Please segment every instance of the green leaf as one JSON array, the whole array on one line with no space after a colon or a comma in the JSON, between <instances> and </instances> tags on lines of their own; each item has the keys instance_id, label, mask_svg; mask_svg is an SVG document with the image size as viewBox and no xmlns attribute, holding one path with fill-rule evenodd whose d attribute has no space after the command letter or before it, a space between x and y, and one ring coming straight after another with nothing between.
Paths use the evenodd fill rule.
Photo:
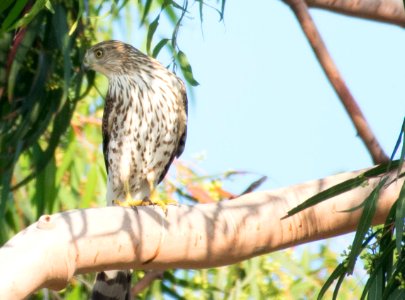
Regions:
<instances>
[{"instance_id":1,"label":"green leaf","mask_svg":"<svg viewBox=\"0 0 405 300\"><path fill-rule=\"evenodd\" d=\"M5 170L2 175L2 179L0 188L1 192L0 205L0 220L3 218L6 210L6 206L9 199L9 196L11 188L11 186L10 188L13 171L12 173L13 168L8 168L10 169ZM13 154L11 165L14 166L16 163L21 152L23 144L23 141L18 141L16 145L15 151ZM1 236L2 241L4 237L3 235L2 235Z\"/></svg>"},{"instance_id":2,"label":"green leaf","mask_svg":"<svg viewBox=\"0 0 405 300\"><path fill-rule=\"evenodd\" d=\"M24 8L28 0L18 0L15 4L11 10L7 15L7 16L3 22L1 28L2 31L9 31L11 28L12 30L11 26L20 15ZM6 8L8 6L6 2L5 5Z\"/></svg>"},{"instance_id":3,"label":"green leaf","mask_svg":"<svg viewBox=\"0 0 405 300\"><path fill-rule=\"evenodd\" d=\"M0 3L0 14L1 14L16 0L2 0Z\"/></svg>"},{"instance_id":4,"label":"green leaf","mask_svg":"<svg viewBox=\"0 0 405 300\"><path fill-rule=\"evenodd\" d=\"M221 11L220 15L221 17L220 16L220 21L224 19L225 8L226 0L222 0L221 3Z\"/></svg>"},{"instance_id":5,"label":"green leaf","mask_svg":"<svg viewBox=\"0 0 405 300\"><path fill-rule=\"evenodd\" d=\"M187 57L183 51L179 50L177 56L178 61L180 65L184 77L189 84L193 86L198 86L199 84L195 79L193 75L192 69Z\"/></svg>"},{"instance_id":6,"label":"green leaf","mask_svg":"<svg viewBox=\"0 0 405 300\"><path fill-rule=\"evenodd\" d=\"M32 7L28 13L27 13L9 29L15 29L19 27L26 26L44 9L47 1L45 0L37 0Z\"/></svg>"},{"instance_id":7,"label":"green leaf","mask_svg":"<svg viewBox=\"0 0 405 300\"><path fill-rule=\"evenodd\" d=\"M25 61L28 52L31 48L31 46L40 29L40 25L43 18L38 18L34 25L34 23L30 25L24 33L20 33L23 35L21 44L15 43L13 46L16 53L10 68L7 85L7 92L9 101L12 101L14 97L14 88L16 83L17 77Z\"/></svg>"},{"instance_id":8,"label":"green leaf","mask_svg":"<svg viewBox=\"0 0 405 300\"><path fill-rule=\"evenodd\" d=\"M335 287L333 294L333 298L331 299L335 300L339 298L337 298L338 296L338 292L346 276L344 275L346 274L342 274L338 279L338 280Z\"/></svg>"},{"instance_id":9,"label":"green leaf","mask_svg":"<svg viewBox=\"0 0 405 300\"><path fill-rule=\"evenodd\" d=\"M373 280L371 285L368 290L368 299L374 299L379 300L377 299L382 299L382 296L383 292L382 287L384 286L383 277L383 271L382 269L378 269L376 273L375 279Z\"/></svg>"},{"instance_id":10,"label":"green leaf","mask_svg":"<svg viewBox=\"0 0 405 300\"><path fill-rule=\"evenodd\" d=\"M375 281L379 280L378 277L380 274L380 270L383 270L387 261L392 254L394 249L395 249L395 244L392 240L387 246L383 254L382 252L381 255L374 263L373 271L371 272L366 284L363 289L362 296L361 294L361 299L365 299L369 291L369 289L373 288L375 292L376 288L375 285L374 287ZM368 245L368 242L363 243ZM370 238L369 241L371 240Z\"/></svg>"},{"instance_id":11,"label":"green leaf","mask_svg":"<svg viewBox=\"0 0 405 300\"><path fill-rule=\"evenodd\" d=\"M50 0L47 0L45 6L53 15L55 12L55 11ZM83 6L83 4L80 0L79 5L82 6Z\"/></svg>"},{"instance_id":12,"label":"green leaf","mask_svg":"<svg viewBox=\"0 0 405 300\"><path fill-rule=\"evenodd\" d=\"M84 10L84 6L83 1L78 1L79 7L79 11L75 21L72 25L69 31L68 35L71 36L76 29L79 23L82 18L82 17ZM53 11L51 12L55 13L51 5L51 7ZM48 3L50 3L49 1Z\"/></svg>"},{"instance_id":13,"label":"green leaf","mask_svg":"<svg viewBox=\"0 0 405 300\"><path fill-rule=\"evenodd\" d=\"M170 40L166 38L159 41L159 42L154 48L152 53L152 57L156 58L160 52L163 47L170 41Z\"/></svg>"},{"instance_id":14,"label":"green leaf","mask_svg":"<svg viewBox=\"0 0 405 300\"><path fill-rule=\"evenodd\" d=\"M159 24L159 19L160 15L158 15L155 19L149 26L147 34L146 49L148 55L151 55L151 50L150 52L151 47L151 43L153 38L153 36Z\"/></svg>"},{"instance_id":15,"label":"green leaf","mask_svg":"<svg viewBox=\"0 0 405 300\"><path fill-rule=\"evenodd\" d=\"M346 268L344 263L340 263L335 269L324 284L318 294L317 299L320 300L323 298L326 292L332 285L334 281L342 276L344 276L346 272Z\"/></svg>"},{"instance_id":16,"label":"green leaf","mask_svg":"<svg viewBox=\"0 0 405 300\"><path fill-rule=\"evenodd\" d=\"M400 146L403 139L405 139L405 116L402 125L401 130L396 143L394 147L394 149L390 159L393 160ZM402 148L400 158L399 168L398 166L399 171L402 170L402 167L404 163L405 157L405 142L403 143L402 144Z\"/></svg>"},{"instance_id":17,"label":"green leaf","mask_svg":"<svg viewBox=\"0 0 405 300\"><path fill-rule=\"evenodd\" d=\"M350 253L348 257L347 266L347 272L352 273L358 256L363 248L362 244L365 236L371 225L372 220L375 214L378 198L381 190L384 185L389 178L385 176L373 190L370 195L366 198L363 211L359 221L359 223L351 249Z\"/></svg>"},{"instance_id":18,"label":"green leaf","mask_svg":"<svg viewBox=\"0 0 405 300\"><path fill-rule=\"evenodd\" d=\"M363 173L351 179L345 181L332 187L325 190L311 197L296 207L290 210L287 214L283 219L291 216L305 209L315 205L335 196L336 196L360 186L364 183L369 179L376 176L380 175L397 168L399 164L399 161L393 161L393 162L382 164Z\"/></svg>"},{"instance_id":19,"label":"green leaf","mask_svg":"<svg viewBox=\"0 0 405 300\"><path fill-rule=\"evenodd\" d=\"M401 255L402 250L405 239L404 232L405 209L405 182L404 182L401 189L400 193L398 197L396 209L395 223L396 235L396 245L398 254Z\"/></svg>"},{"instance_id":20,"label":"green leaf","mask_svg":"<svg viewBox=\"0 0 405 300\"><path fill-rule=\"evenodd\" d=\"M152 1L153 0L147 0L144 7L143 12L141 19L141 24L144 24L146 19L146 17L147 17L151 7Z\"/></svg>"},{"instance_id":21,"label":"green leaf","mask_svg":"<svg viewBox=\"0 0 405 300\"><path fill-rule=\"evenodd\" d=\"M36 178L36 184L35 195L33 199L34 204L37 208L37 218L46 212L47 213L52 213L56 197L57 191L55 179L56 167L54 158L52 157L49 162L44 169L40 172ZM37 144L36 151L42 152ZM41 154L35 154L39 156Z\"/></svg>"}]
</instances>

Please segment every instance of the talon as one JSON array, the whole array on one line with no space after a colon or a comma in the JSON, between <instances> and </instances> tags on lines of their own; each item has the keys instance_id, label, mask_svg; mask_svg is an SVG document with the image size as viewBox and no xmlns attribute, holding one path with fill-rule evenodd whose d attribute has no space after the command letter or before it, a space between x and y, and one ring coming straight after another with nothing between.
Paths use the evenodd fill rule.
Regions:
<instances>
[{"instance_id":1,"label":"talon","mask_svg":"<svg viewBox=\"0 0 405 300\"><path fill-rule=\"evenodd\" d=\"M125 200L121 201L122 200L113 200L113 204L116 205L123 207L134 207L143 205L143 200L140 200L132 199L131 195L128 191L126 194Z\"/></svg>"},{"instance_id":2,"label":"talon","mask_svg":"<svg viewBox=\"0 0 405 300\"><path fill-rule=\"evenodd\" d=\"M117 200L113 200L113 204L116 205L123 207L134 207L143 205L143 200L139 200L131 199L129 200L127 199L123 201Z\"/></svg>"},{"instance_id":3,"label":"talon","mask_svg":"<svg viewBox=\"0 0 405 300\"><path fill-rule=\"evenodd\" d=\"M145 198L144 201L145 204L143 205L151 205L155 206L156 205L160 207L167 216L167 204L163 201L159 199L158 199L152 195L150 198Z\"/></svg>"}]
</instances>

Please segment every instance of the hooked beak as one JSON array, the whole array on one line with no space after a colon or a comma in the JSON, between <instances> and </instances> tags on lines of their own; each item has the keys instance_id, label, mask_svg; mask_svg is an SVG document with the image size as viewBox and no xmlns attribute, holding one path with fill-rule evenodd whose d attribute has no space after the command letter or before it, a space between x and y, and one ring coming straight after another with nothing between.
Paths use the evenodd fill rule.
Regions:
<instances>
[{"instance_id":1,"label":"hooked beak","mask_svg":"<svg viewBox=\"0 0 405 300\"><path fill-rule=\"evenodd\" d=\"M91 69L90 66L89 61L88 63L87 54L84 59L82 65L82 69L81 67L82 71L84 71L85 72L90 70Z\"/></svg>"}]
</instances>

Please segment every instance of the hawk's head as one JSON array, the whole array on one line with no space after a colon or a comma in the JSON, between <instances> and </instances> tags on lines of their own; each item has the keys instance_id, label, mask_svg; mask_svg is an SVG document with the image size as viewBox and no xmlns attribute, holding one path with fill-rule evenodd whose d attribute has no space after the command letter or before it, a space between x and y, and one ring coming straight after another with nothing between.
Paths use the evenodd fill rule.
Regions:
<instances>
[{"instance_id":1,"label":"hawk's head","mask_svg":"<svg viewBox=\"0 0 405 300\"><path fill-rule=\"evenodd\" d=\"M85 68L94 70L103 74L109 77L131 73L131 71L136 71L141 64L148 64L150 58L132 46L128 44L119 41L112 40L99 43L90 48L86 53L84 59L83 64Z\"/></svg>"}]
</instances>

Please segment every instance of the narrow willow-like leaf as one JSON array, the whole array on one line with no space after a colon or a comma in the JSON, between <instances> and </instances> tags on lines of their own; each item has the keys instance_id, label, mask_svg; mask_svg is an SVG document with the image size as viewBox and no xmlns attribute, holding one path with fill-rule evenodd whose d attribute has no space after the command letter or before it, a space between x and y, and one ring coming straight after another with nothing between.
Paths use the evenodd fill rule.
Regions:
<instances>
[{"instance_id":1,"label":"narrow willow-like leaf","mask_svg":"<svg viewBox=\"0 0 405 300\"><path fill-rule=\"evenodd\" d=\"M374 300L382 299L383 289L384 284L383 275L383 271L382 269L378 269L375 273L376 273L376 275L370 286L368 290L368 299L376 299Z\"/></svg>"},{"instance_id":2,"label":"narrow willow-like leaf","mask_svg":"<svg viewBox=\"0 0 405 300\"><path fill-rule=\"evenodd\" d=\"M222 0L221 3L221 19L219 20L223 20L224 19L225 9L226 0Z\"/></svg>"},{"instance_id":3,"label":"narrow willow-like leaf","mask_svg":"<svg viewBox=\"0 0 405 300\"><path fill-rule=\"evenodd\" d=\"M171 42L173 49L177 50L178 49L177 42L177 37L179 30L180 26L185 15L187 11L187 8L188 2L186 1L183 2L182 12L180 16L177 20L176 24L173 30Z\"/></svg>"},{"instance_id":4,"label":"narrow willow-like leaf","mask_svg":"<svg viewBox=\"0 0 405 300\"><path fill-rule=\"evenodd\" d=\"M141 19L141 24L144 24L147 17L149 13L151 7L152 1L153 0L146 0L146 1L145 5L143 9L143 13Z\"/></svg>"},{"instance_id":5,"label":"narrow willow-like leaf","mask_svg":"<svg viewBox=\"0 0 405 300\"><path fill-rule=\"evenodd\" d=\"M378 199L381 190L384 185L389 178L385 176L373 190L370 195L366 198L364 208L362 214L360 218L359 223L351 249L350 253L347 260L347 272L352 273L357 259L363 247L362 245L365 236L371 225L372 219L374 217Z\"/></svg>"},{"instance_id":6,"label":"narrow willow-like leaf","mask_svg":"<svg viewBox=\"0 0 405 300\"><path fill-rule=\"evenodd\" d=\"M403 289L397 289L387 297L381 299L385 300L401 300L405 299L405 290Z\"/></svg>"},{"instance_id":7,"label":"narrow willow-like leaf","mask_svg":"<svg viewBox=\"0 0 405 300\"><path fill-rule=\"evenodd\" d=\"M162 284L162 290L165 294L169 296L170 299L187 300L186 298L182 296L178 293L177 294L176 289L171 288L167 286L163 283Z\"/></svg>"},{"instance_id":8,"label":"narrow willow-like leaf","mask_svg":"<svg viewBox=\"0 0 405 300\"><path fill-rule=\"evenodd\" d=\"M404 119L398 138L394 147L394 149L391 155L391 158L389 159L393 160L401 144L402 140L405 135L405 116ZM401 157L403 159L405 155L405 153L404 155L405 142L402 148Z\"/></svg>"},{"instance_id":9,"label":"narrow willow-like leaf","mask_svg":"<svg viewBox=\"0 0 405 300\"><path fill-rule=\"evenodd\" d=\"M305 209L315 205L321 202L338 195L351 190L363 184L367 179L363 174L356 177L345 181L332 187L325 190L311 197L296 207L290 210L284 218L289 217Z\"/></svg>"},{"instance_id":10,"label":"narrow willow-like leaf","mask_svg":"<svg viewBox=\"0 0 405 300\"><path fill-rule=\"evenodd\" d=\"M2 0L4 1L0 1L0 14L1 14L16 0Z\"/></svg>"},{"instance_id":11,"label":"narrow willow-like leaf","mask_svg":"<svg viewBox=\"0 0 405 300\"><path fill-rule=\"evenodd\" d=\"M78 25L81 20L84 10L84 6L83 1L79 1L79 11L77 17L75 21L72 25L69 31L69 36L71 36L75 30L76 30ZM51 6L53 14L55 12L52 6ZM51 2L46 2L49 3ZM47 7L49 10L48 6Z\"/></svg>"},{"instance_id":12,"label":"narrow willow-like leaf","mask_svg":"<svg viewBox=\"0 0 405 300\"><path fill-rule=\"evenodd\" d=\"M187 4L186 2L182 2L184 3L183 6L180 5L174 1L171 1L171 5L176 8L182 11L183 12L187 12L186 6L187 8Z\"/></svg>"},{"instance_id":13,"label":"narrow willow-like leaf","mask_svg":"<svg viewBox=\"0 0 405 300\"><path fill-rule=\"evenodd\" d=\"M396 244L398 255L402 255L402 245L405 241L404 232L405 210L405 182L404 182L401 189L397 202L396 207L395 225L396 233Z\"/></svg>"},{"instance_id":14,"label":"narrow willow-like leaf","mask_svg":"<svg viewBox=\"0 0 405 300\"><path fill-rule=\"evenodd\" d=\"M393 152L392 152L390 160L392 161L394 158L401 144L402 143L402 148L399 160L398 172L398 176L399 178L405 159L405 142L404 142L401 141L404 139L405 139L405 116L404 118L400 132L396 144L395 144Z\"/></svg>"},{"instance_id":15,"label":"narrow willow-like leaf","mask_svg":"<svg viewBox=\"0 0 405 300\"><path fill-rule=\"evenodd\" d=\"M152 53L152 57L156 58L164 46L170 41L170 40L166 38L159 41L159 42L154 48Z\"/></svg>"},{"instance_id":16,"label":"narrow willow-like leaf","mask_svg":"<svg viewBox=\"0 0 405 300\"><path fill-rule=\"evenodd\" d=\"M307 208L315 205L321 202L338 195L351 190L362 185L368 179L385 173L394 169L398 167L399 160L388 163L382 164L355 177L351 179L345 181L323 191L311 197L296 207L290 210L287 214L283 219L291 216Z\"/></svg>"},{"instance_id":17,"label":"narrow willow-like leaf","mask_svg":"<svg viewBox=\"0 0 405 300\"><path fill-rule=\"evenodd\" d=\"M13 173L12 167L7 169L5 169L2 173L0 189L1 190L0 207L0 220L3 218L6 210L6 206L9 199L11 188L11 180ZM13 154L10 165L14 166L15 165L21 153L23 146L23 141L18 141L16 144L15 152ZM4 240L4 236L0 236L2 241Z\"/></svg>"},{"instance_id":18,"label":"narrow willow-like leaf","mask_svg":"<svg viewBox=\"0 0 405 300\"><path fill-rule=\"evenodd\" d=\"M335 269L324 284L318 294L317 299L320 300L323 298L326 292L332 285L335 280L339 278L346 273L346 267L344 263L340 263Z\"/></svg>"},{"instance_id":19,"label":"narrow willow-like leaf","mask_svg":"<svg viewBox=\"0 0 405 300\"><path fill-rule=\"evenodd\" d=\"M386 248L385 252L381 254L381 256L376 260L375 260L373 268L370 274L366 284L363 289L362 296L361 294L361 299L365 299L367 297L369 289L371 288L373 284L377 279L376 280L379 271L383 268L387 258L392 255L393 252L395 248L395 242L391 241L389 245ZM364 245L368 244L369 242L372 239L369 239L369 241L364 243Z\"/></svg>"},{"instance_id":20,"label":"narrow willow-like leaf","mask_svg":"<svg viewBox=\"0 0 405 300\"><path fill-rule=\"evenodd\" d=\"M11 10L7 15L7 16L3 22L2 23L1 30L3 31L9 31L11 26L19 16L25 7L28 0L18 0L15 4Z\"/></svg>"},{"instance_id":21,"label":"narrow willow-like leaf","mask_svg":"<svg viewBox=\"0 0 405 300\"><path fill-rule=\"evenodd\" d=\"M14 44L14 47L17 47L15 57L13 61L8 75L7 90L9 101L12 101L14 97L14 88L16 83L17 77L21 69L26 58L27 54L30 49L32 44L40 29L40 25L42 20L39 18L35 23L28 27L26 32L20 34L24 34L23 39L20 45Z\"/></svg>"},{"instance_id":22,"label":"narrow willow-like leaf","mask_svg":"<svg viewBox=\"0 0 405 300\"><path fill-rule=\"evenodd\" d=\"M338 293L344 280L346 276L346 274L342 274L338 279L334 290L332 299L334 300L338 299L337 296L338 298Z\"/></svg>"},{"instance_id":23,"label":"narrow willow-like leaf","mask_svg":"<svg viewBox=\"0 0 405 300\"><path fill-rule=\"evenodd\" d=\"M195 79L193 75L191 66L185 53L180 50L178 53L177 57L183 74L186 80L190 85L195 86L199 85L199 84Z\"/></svg>"},{"instance_id":24,"label":"narrow willow-like leaf","mask_svg":"<svg viewBox=\"0 0 405 300\"><path fill-rule=\"evenodd\" d=\"M391 299L391 295L396 294L396 291L403 289L404 288L400 286L403 284L399 281L397 277L401 277L403 282L405 270L405 261L403 256L399 256L395 266L395 270L392 275L391 278L386 284L382 299ZM393 250L395 247L395 245L393 241Z\"/></svg>"},{"instance_id":25,"label":"narrow willow-like leaf","mask_svg":"<svg viewBox=\"0 0 405 300\"><path fill-rule=\"evenodd\" d=\"M150 54L151 56L151 44L153 37L154 34L159 24L159 20L160 16L159 14L149 26L147 34L146 46L146 50L149 56Z\"/></svg>"},{"instance_id":26,"label":"narrow willow-like leaf","mask_svg":"<svg viewBox=\"0 0 405 300\"><path fill-rule=\"evenodd\" d=\"M35 1L31 9L20 19L9 29L15 29L19 27L27 26L45 7L47 0L38 0L36 1Z\"/></svg>"},{"instance_id":27,"label":"narrow willow-like leaf","mask_svg":"<svg viewBox=\"0 0 405 300\"><path fill-rule=\"evenodd\" d=\"M383 262L382 267L384 278L384 283L390 280L392 275L394 262L394 247L391 251L392 244L395 244L395 241L393 239L393 223L395 222L395 218L397 206L397 201L391 207L383 227L380 229L374 231L377 232L382 232L382 236L380 241L379 254L378 258L384 259L384 264Z\"/></svg>"},{"instance_id":28,"label":"narrow willow-like leaf","mask_svg":"<svg viewBox=\"0 0 405 300\"><path fill-rule=\"evenodd\" d=\"M200 22L203 23L203 0L199 0L198 3L199 1L199 10Z\"/></svg>"}]
</instances>

